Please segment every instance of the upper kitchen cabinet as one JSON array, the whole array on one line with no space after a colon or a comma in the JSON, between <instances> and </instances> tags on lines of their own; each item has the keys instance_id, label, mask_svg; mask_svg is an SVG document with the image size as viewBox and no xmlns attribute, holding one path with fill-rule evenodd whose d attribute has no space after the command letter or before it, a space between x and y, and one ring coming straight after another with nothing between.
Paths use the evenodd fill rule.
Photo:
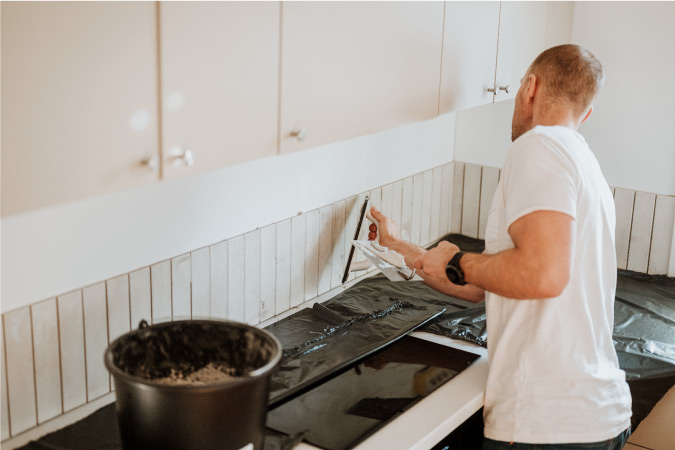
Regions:
<instances>
[{"instance_id":1,"label":"upper kitchen cabinet","mask_svg":"<svg viewBox=\"0 0 675 450\"><path fill-rule=\"evenodd\" d=\"M494 87L500 12L500 2L457 2L451 1L445 3L445 14L439 114L443 114L493 102L493 94L487 90Z\"/></svg>"},{"instance_id":2,"label":"upper kitchen cabinet","mask_svg":"<svg viewBox=\"0 0 675 450\"><path fill-rule=\"evenodd\" d=\"M496 89L495 102L514 98L520 85L520 81L531 63L537 55L547 48L547 28L553 26L548 21L555 21L556 17L549 17L549 2L530 2L502 1L501 6L497 67L496 74Z\"/></svg>"},{"instance_id":3,"label":"upper kitchen cabinet","mask_svg":"<svg viewBox=\"0 0 675 450\"><path fill-rule=\"evenodd\" d=\"M164 178L173 178L277 153L278 111L280 3L276 2L160 2L160 34L162 137Z\"/></svg>"},{"instance_id":4,"label":"upper kitchen cabinet","mask_svg":"<svg viewBox=\"0 0 675 450\"><path fill-rule=\"evenodd\" d=\"M437 117L444 4L439 2L283 2L282 25L280 144L282 154L367 134L409 123Z\"/></svg>"},{"instance_id":5,"label":"upper kitchen cabinet","mask_svg":"<svg viewBox=\"0 0 675 450\"><path fill-rule=\"evenodd\" d=\"M157 180L158 173L142 163L158 156L156 9L154 2L2 2L1 48L2 56L2 212L4 216L61 202L78 199Z\"/></svg>"}]
</instances>

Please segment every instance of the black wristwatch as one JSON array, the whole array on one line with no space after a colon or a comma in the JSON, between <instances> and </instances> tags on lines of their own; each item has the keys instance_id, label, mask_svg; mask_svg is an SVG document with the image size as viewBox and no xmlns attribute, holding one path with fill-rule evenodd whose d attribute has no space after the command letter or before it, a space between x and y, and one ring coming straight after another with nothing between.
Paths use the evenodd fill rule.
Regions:
<instances>
[{"instance_id":1,"label":"black wristwatch","mask_svg":"<svg viewBox=\"0 0 675 450\"><path fill-rule=\"evenodd\" d=\"M453 257L449 262L446 268L446 274L449 280L454 284L462 286L467 284L464 277L464 273L461 268L460 264L460 260L465 253L461 252L456 253Z\"/></svg>"}]
</instances>

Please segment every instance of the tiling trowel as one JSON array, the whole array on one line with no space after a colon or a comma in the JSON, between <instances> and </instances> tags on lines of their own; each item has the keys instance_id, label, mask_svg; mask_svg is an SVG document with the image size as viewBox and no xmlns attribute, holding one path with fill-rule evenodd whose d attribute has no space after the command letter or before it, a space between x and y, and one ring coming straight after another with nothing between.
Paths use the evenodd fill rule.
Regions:
<instances>
[{"instance_id":1,"label":"tiling trowel","mask_svg":"<svg viewBox=\"0 0 675 450\"><path fill-rule=\"evenodd\" d=\"M416 276L416 271L407 266L402 255L379 244L379 222L370 214L369 201L369 196L367 196L361 209L356 231L349 254L342 282L346 281L350 272L355 272L365 270L373 265L385 275L390 281L402 281L421 280L420 276ZM377 236L375 240L359 240L359 236L362 226L364 217L377 226ZM359 249L367 259L359 262L352 262L356 248Z\"/></svg>"}]
</instances>

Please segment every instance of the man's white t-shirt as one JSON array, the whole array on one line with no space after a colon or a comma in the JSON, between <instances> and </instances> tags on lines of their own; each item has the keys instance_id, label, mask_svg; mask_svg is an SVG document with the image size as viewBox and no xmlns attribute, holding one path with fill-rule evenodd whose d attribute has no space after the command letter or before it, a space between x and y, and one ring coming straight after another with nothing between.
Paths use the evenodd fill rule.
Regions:
<instances>
[{"instance_id":1,"label":"man's white t-shirt","mask_svg":"<svg viewBox=\"0 0 675 450\"><path fill-rule=\"evenodd\" d=\"M487 222L486 253L491 254L515 247L508 232L511 224L529 213L544 210L565 213L574 219L574 250L570 282L559 297L548 299L514 300L491 293L486 294L489 371L484 410L485 436L497 441L535 443L577 443L601 441L615 437L630 426L631 398L624 371L620 370L612 339L614 304L617 271L615 245L615 212L612 194L597 161L582 136L574 130L562 126L547 127L537 126L517 139L510 148Z\"/></svg>"}]
</instances>

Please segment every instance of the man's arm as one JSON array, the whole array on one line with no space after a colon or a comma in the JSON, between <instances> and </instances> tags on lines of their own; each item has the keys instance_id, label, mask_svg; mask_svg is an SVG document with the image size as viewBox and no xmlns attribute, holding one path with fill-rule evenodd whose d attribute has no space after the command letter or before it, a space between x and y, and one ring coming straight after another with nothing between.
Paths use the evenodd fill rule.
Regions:
<instances>
[{"instance_id":1,"label":"man's arm","mask_svg":"<svg viewBox=\"0 0 675 450\"><path fill-rule=\"evenodd\" d=\"M574 219L567 214L551 211L536 211L519 219L510 226L508 231L516 247L493 255L467 253L462 257L460 264L468 283L505 297L516 299L539 299L556 297L560 295L569 282L574 249ZM438 247L423 254L415 261L414 266L425 274L425 281L429 280L439 285L450 283L445 273L445 266L459 249L455 245L448 243L441 243Z\"/></svg>"},{"instance_id":2,"label":"man's arm","mask_svg":"<svg viewBox=\"0 0 675 450\"><path fill-rule=\"evenodd\" d=\"M408 267L415 267L415 262L426 254L426 250L414 244L400 239L399 235L398 226L389 218L385 216L376 209L371 207L371 213L375 219L379 221L380 244L390 249L395 251L403 256ZM439 280L435 277L431 277L423 271L416 272L424 281L427 285L440 292L453 297L474 302L480 302L484 300L485 292L482 288L469 284L461 286L450 283L446 276L444 280ZM368 237L374 237L374 235Z\"/></svg>"}]
</instances>

